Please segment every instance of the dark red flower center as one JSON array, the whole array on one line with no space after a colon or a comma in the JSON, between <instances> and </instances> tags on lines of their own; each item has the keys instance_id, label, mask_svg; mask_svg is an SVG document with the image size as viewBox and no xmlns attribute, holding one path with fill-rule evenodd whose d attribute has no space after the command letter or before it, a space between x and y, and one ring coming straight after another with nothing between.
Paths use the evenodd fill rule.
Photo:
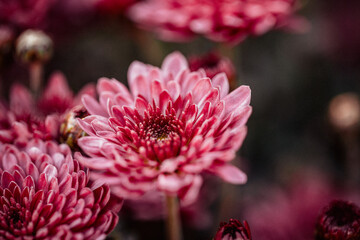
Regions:
<instances>
[{"instance_id":1,"label":"dark red flower center","mask_svg":"<svg viewBox=\"0 0 360 240\"><path fill-rule=\"evenodd\" d=\"M340 240L347 240L360 239L360 208L354 204L348 202L342 201L333 201L330 205L325 208L320 216L317 226L316 233L316 239L319 240L331 239Z\"/></svg>"},{"instance_id":2,"label":"dark red flower center","mask_svg":"<svg viewBox=\"0 0 360 240\"><path fill-rule=\"evenodd\" d=\"M184 143L184 128L185 124L179 119L177 117L174 109L169 108L163 114L158 107L152 107L145 111L143 117L136 117L137 114L131 116L132 121L126 121L126 127L120 129L122 137L126 144L125 148L128 147L139 153L145 158L160 162L164 160L178 155L181 147Z\"/></svg>"}]
</instances>

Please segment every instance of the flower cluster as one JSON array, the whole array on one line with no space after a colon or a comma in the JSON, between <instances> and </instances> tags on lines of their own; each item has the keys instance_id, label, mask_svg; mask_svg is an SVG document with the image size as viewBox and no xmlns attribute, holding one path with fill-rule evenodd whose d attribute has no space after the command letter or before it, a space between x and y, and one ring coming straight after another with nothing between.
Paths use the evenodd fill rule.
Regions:
<instances>
[{"instance_id":1,"label":"flower cluster","mask_svg":"<svg viewBox=\"0 0 360 240\"><path fill-rule=\"evenodd\" d=\"M100 186L94 185L89 182L88 174L72 156L71 152L67 145L59 145L51 141L33 140L28 142L22 151L13 145L0 144L0 174L1 178L0 187L0 239L103 239L116 225L118 218L116 214L121 206L121 201L113 204L110 200L110 194L109 187L105 185Z\"/></svg>"},{"instance_id":2,"label":"flower cluster","mask_svg":"<svg viewBox=\"0 0 360 240\"><path fill-rule=\"evenodd\" d=\"M241 41L249 35L261 35L273 28L283 26L292 22L292 17L296 1L294 0L253 0L249 1L243 0L237 0L233 1L225 0L213 0L209 1L193 0L178 1L160 0L147 0L149 1L140 2L130 9L129 16L142 27L154 31L163 39L172 41L187 40L198 34L202 35L214 41L236 43Z\"/></svg>"},{"instance_id":3,"label":"flower cluster","mask_svg":"<svg viewBox=\"0 0 360 240\"><path fill-rule=\"evenodd\" d=\"M34 98L28 89L20 85L13 85L10 95L10 102L8 107L3 104L0 105L0 142L5 143L13 143L19 146L24 146L31 138L36 138L45 140L58 139L59 132L59 128L65 113L73 107L81 104L80 99L82 95L86 94L95 95L95 88L91 85L85 86L75 98L67 83L65 77L60 73L55 73L50 78L50 82L41 96L37 99Z\"/></svg>"},{"instance_id":4,"label":"flower cluster","mask_svg":"<svg viewBox=\"0 0 360 240\"><path fill-rule=\"evenodd\" d=\"M250 100L250 89L246 86L241 86L229 94L229 84L226 75L222 73L215 76L211 79L206 76L203 70L190 72L186 59L180 53L176 52L171 54L164 60L161 69L135 61L130 67L128 74L130 91L121 83L117 81L103 78L99 80L97 87L99 101L89 96L83 96L83 103L90 115L79 121L80 126L89 135L80 139L79 144L82 149L90 158L85 157L79 158L81 163L93 170L91 174L95 181L106 182L110 184L113 194L129 198L139 196L150 190L156 189L164 192L169 195L178 195L186 202L195 200L202 182L201 172L209 172L219 176L227 182L241 184L246 182L246 175L228 162L235 158L235 153L241 145L247 133L246 123L251 113Z\"/></svg>"}]
</instances>

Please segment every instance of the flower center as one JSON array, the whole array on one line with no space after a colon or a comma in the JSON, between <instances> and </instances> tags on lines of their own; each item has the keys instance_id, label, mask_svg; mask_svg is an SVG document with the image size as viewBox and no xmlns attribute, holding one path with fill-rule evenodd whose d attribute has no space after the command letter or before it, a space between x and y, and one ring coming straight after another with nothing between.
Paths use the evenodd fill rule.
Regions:
<instances>
[{"instance_id":1,"label":"flower center","mask_svg":"<svg viewBox=\"0 0 360 240\"><path fill-rule=\"evenodd\" d=\"M177 117L174 109L167 109L163 114L159 108L150 108L144 112L144 116L142 118L133 116L130 118L134 121L127 121L126 127L121 129L122 138L126 144L125 148L129 147L134 151L139 153L143 158L160 162L168 158L171 158L178 155L181 147L184 143L185 140L184 135L184 123L179 119Z\"/></svg>"}]
</instances>

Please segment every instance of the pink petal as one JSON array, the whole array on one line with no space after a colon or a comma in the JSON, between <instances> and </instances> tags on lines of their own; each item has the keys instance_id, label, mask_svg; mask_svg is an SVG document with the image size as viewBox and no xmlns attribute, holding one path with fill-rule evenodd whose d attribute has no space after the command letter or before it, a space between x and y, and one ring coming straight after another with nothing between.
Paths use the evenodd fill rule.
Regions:
<instances>
[{"instance_id":1,"label":"pink petal","mask_svg":"<svg viewBox=\"0 0 360 240\"><path fill-rule=\"evenodd\" d=\"M221 166L217 166L214 170L215 173L221 178L225 181L234 184L244 184L247 182L247 178L246 174L236 167L232 165L228 164L225 164Z\"/></svg>"},{"instance_id":2,"label":"pink petal","mask_svg":"<svg viewBox=\"0 0 360 240\"><path fill-rule=\"evenodd\" d=\"M248 105L250 104L251 92L250 88L248 86L244 86L244 85L239 87L228 95L223 99L225 103L225 116L232 112L236 109L242 106Z\"/></svg>"},{"instance_id":3,"label":"pink petal","mask_svg":"<svg viewBox=\"0 0 360 240\"><path fill-rule=\"evenodd\" d=\"M229 84L228 79L225 73L220 73L216 75L215 75L212 80L213 87L218 87L220 91L220 99L222 99L228 94L229 90Z\"/></svg>"},{"instance_id":4,"label":"pink petal","mask_svg":"<svg viewBox=\"0 0 360 240\"><path fill-rule=\"evenodd\" d=\"M58 96L64 99L68 98L72 99L73 98L73 94L70 88L64 75L60 72L54 72L50 77L49 83L48 84L43 94L44 98L46 98L54 96Z\"/></svg>"},{"instance_id":5,"label":"pink petal","mask_svg":"<svg viewBox=\"0 0 360 240\"><path fill-rule=\"evenodd\" d=\"M167 76L170 74L175 78L179 73L185 69L188 69L188 64L186 58L179 52L173 52L164 59L161 69L164 71L166 76Z\"/></svg>"},{"instance_id":6,"label":"pink petal","mask_svg":"<svg viewBox=\"0 0 360 240\"><path fill-rule=\"evenodd\" d=\"M90 114L105 116L108 116L108 114L104 108L92 97L88 95L84 95L82 98L82 102L85 107Z\"/></svg>"}]
</instances>

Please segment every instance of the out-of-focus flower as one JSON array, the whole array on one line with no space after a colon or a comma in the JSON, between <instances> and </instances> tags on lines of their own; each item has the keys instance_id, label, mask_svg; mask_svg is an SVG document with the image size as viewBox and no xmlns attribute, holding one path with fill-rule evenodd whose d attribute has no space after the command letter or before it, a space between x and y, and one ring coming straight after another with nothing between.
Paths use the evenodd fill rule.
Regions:
<instances>
[{"instance_id":1,"label":"out-of-focus flower","mask_svg":"<svg viewBox=\"0 0 360 240\"><path fill-rule=\"evenodd\" d=\"M359 125L360 121L360 102L359 98L356 94L352 93L345 93L337 96L331 100L329 107L329 119L332 125L338 129L345 130L349 129L351 130L355 127Z\"/></svg>"},{"instance_id":2,"label":"out-of-focus flower","mask_svg":"<svg viewBox=\"0 0 360 240\"><path fill-rule=\"evenodd\" d=\"M44 140L57 139L59 132L59 128L63 118L63 114L68 110L77 105L81 104L80 99L82 95L86 94L95 95L95 90L93 85L87 85L80 91L78 95L74 97L73 92L70 90L65 78L61 73L55 73L50 78L50 82L43 93L38 100L34 99L29 91L24 87L20 85L14 85L11 90L9 107L1 106L0 109L0 142L5 143L13 143L22 145L26 144L29 139L34 138L39 138Z\"/></svg>"},{"instance_id":3,"label":"out-of-focus flower","mask_svg":"<svg viewBox=\"0 0 360 240\"><path fill-rule=\"evenodd\" d=\"M221 223L219 229L216 234L214 238L214 240L251 240L251 234L250 229L248 224L245 220L243 225L240 221L234 219L230 219L228 223L224 222Z\"/></svg>"},{"instance_id":4,"label":"out-of-focus flower","mask_svg":"<svg viewBox=\"0 0 360 240\"><path fill-rule=\"evenodd\" d=\"M203 180L199 173L208 172L218 175L227 182L238 184L245 183L247 179L245 174L237 168L228 162L235 158L235 153L241 145L247 133L246 123L251 113L250 100L250 88L243 85L228 95L229 86L226 74L222 73L215 76L212 80L207 77L204 71L191 72L184 56L176 52L167 57L164 61L161 69L138 62L132 63L128 73L130 93L122 83L104 78L100 79L97 85L97 89L99 96L99 102L92 97L83 96L83 104L91 115L78 122L84 131L90 135L79 139L79 146L91 157L79 159L83 164L92 169L92 178L109 183L115 195L124 196L128 198L135 197L154 189L162 191L169 195L177 195L185 201L192 202L197 196Z\"/></svg>"},{"instance_id":5,"label":"out-of-focus flower","mask_svg":"<svg viewBox=\"0 0 360 240\"><path fill-rule=\"evenodd\" d=\"M265 194L261 198L266 200L257 201L253 199L249 199L250 202L244 206L244 217L250 224L253 238L260 240L302 240L313 239L317 218L320 211L331 199L337 198L341 195L347 196L347 193L336 193L336 189L330 184L329 180L317 174L311 173L301 172L300 177L295 177L295 181L290 181L287 191L283 189L266 187ZM260 197L255 198L260 199Z\"/></svg>"},{"instance_id":6,"label":"out-of-focus flower","mask_svg":"<svg viewBox=\"0 0 360 240\"><path fill-rule=\"evenodd\" d=\"M124 12L127 8L139 0L96 0L95 3L96 7L102 12L112 14L119 14Z\"/></svg>"},{"instance_id":7,"label":"out-of-focus flower","mask_svg":"<svg viewBox=\"0 0 360 240\"><path fill-rule=\"evenodd\" d=\"M351 240L360 239L360 208L354 204L349 202L336 200L332 202L326 207L323 210L319 217L316 228L316 240Z\"/></svg>"},{"instance_id":8,"label":"out-of-focus flower","mask_svg":"<svg viewBox=\"0 0 360 240\"><path fill-rule=\"evenodd\" d=\"M0 0L0 23L7 25L12 26L19 28L39 27L43 22L43 21L46 16L47 12L54 0L13 0L9 1L5 0Z\"/></svg>"},{"instance_id":9,"label":"out-of-focus flower","mask_svg":"<svg viewBox=\"0 0 360 240\"><path fill-rule=\"evenodd\" d=\"M223 72L225 73L229 81L230 86L234 86L235 85L236 77L235 67L234 66L230 59L225 57L220 57L220 55L214 52L209 52L211 53L201 56L193 56L189 58L189 67L191 71L196 71L200 69L201 69L205 70L206 74L209 78L213 78L216 75Z\"/></svg>"},{"instance_id":10,"label":"out-of-focus flower","mask_svg":"<svg viewBox=\"0 0 360 240\"><path fill-rule=\"evenodd\" d=\"M53 43L50 37L43 32L38 30L27 30L20 35L17 40L16 48L16 52L21 61L25 63L40 62L46 62L51 58L53 50Z\"/></svg>"},{"instance_id":11,"label":"out-of-focus flower","mask_svg":"<svg viewBox=\"0 0 360 240\"><path fill-rule=\"evenodd\" d=\"M261 35L273 28L285 26L291 23L298 23L302 21L295 21L293 15L295 8L296 0L254 0L250 1L240 0L231 1L227 0L213 0L209 1L195 0L174 1L164 0L148 0L134 5L129 11L129 16L142 27L156 32L164 40L176 41L187 40L197 34L203 35L212 40L222 42L238 43L244 39L249 35Z\"/></svg>"},{"instance_id":12,"label":"out-of-focus flower","mask_svg":"<svg viewBox=\"0 0 360 240\"><path fill-rule=\"evenodd\" d=\"M0 173L1 177L0 194L1 198L0 205L0 239L104 239L106 235L112 231L118 221L117 212L121 206L121 202L110 202L110 194L109 187L105 185L99 186L89 184L88 173L81 168L78 161L72 157L70 149L65 145L58 145L54 142L48 141L34 140L29 142L23 150L17 149L14 145L0 144Z\"/></svg>"}]
</instances>

